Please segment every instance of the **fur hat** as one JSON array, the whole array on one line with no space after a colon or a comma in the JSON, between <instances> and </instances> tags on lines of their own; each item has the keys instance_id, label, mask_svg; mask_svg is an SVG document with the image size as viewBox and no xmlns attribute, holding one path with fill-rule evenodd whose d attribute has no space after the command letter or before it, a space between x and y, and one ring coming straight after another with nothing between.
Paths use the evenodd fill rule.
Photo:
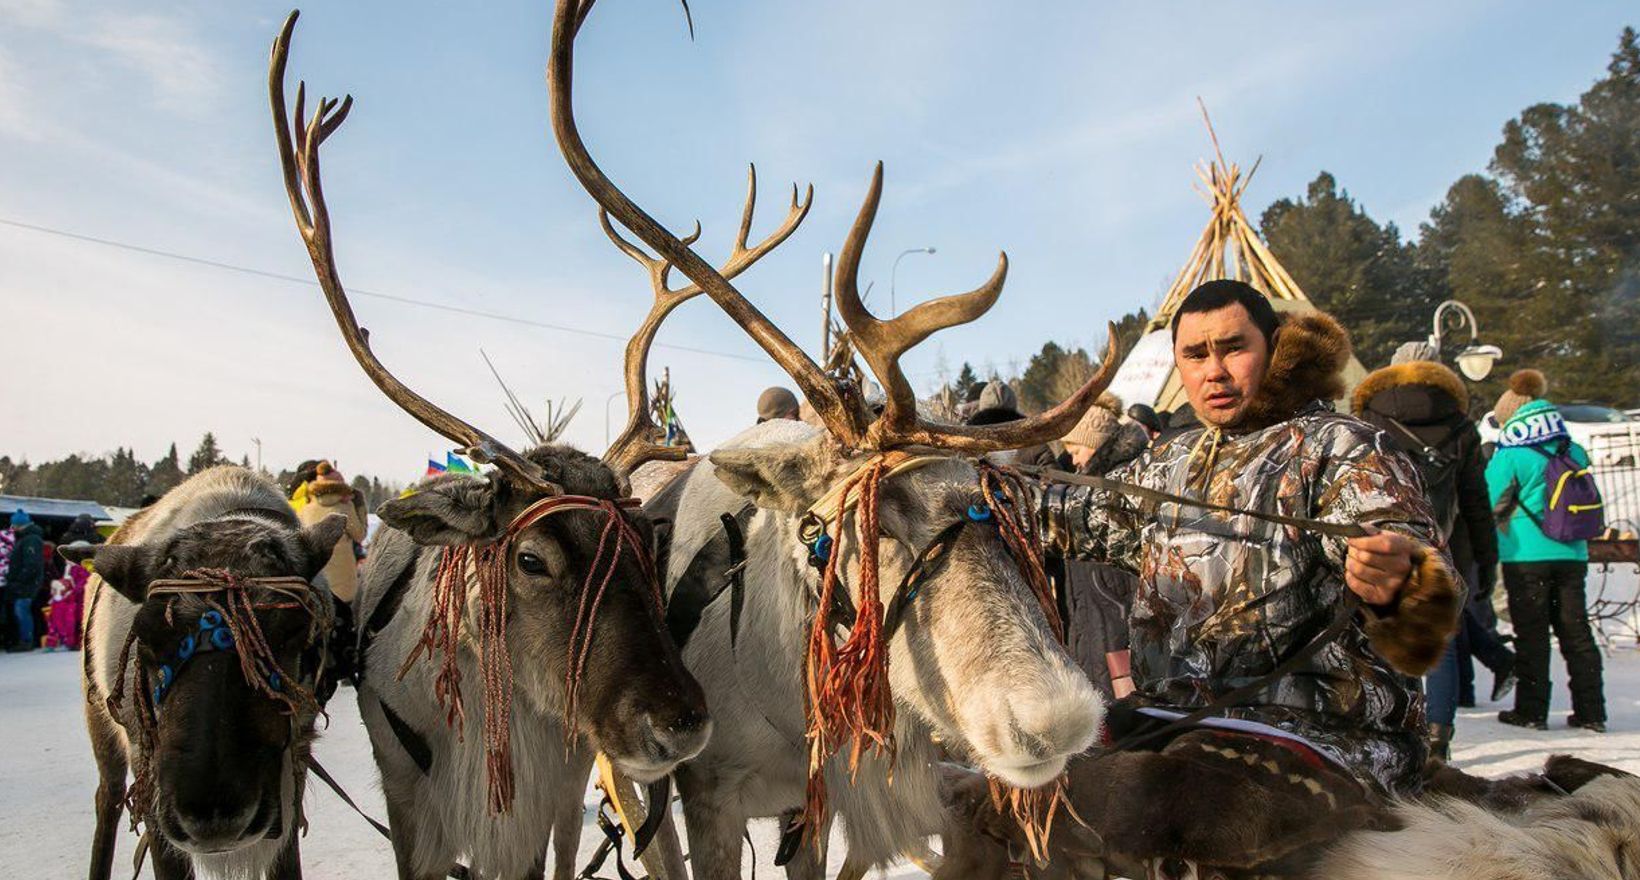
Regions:
<instances>
[{"instance_id":1,"label":"fur hat","mask_svg":"<svg viewBox=\"0 0 1640 880\"><path fill-rule=\"evenodd\" d=\"M1519 408L1532 400L1544 397L1547 391L1547 380L1543 373L1534 369L1521 369L1513 373L1510 377L1507 390L1500 396L1493 411L1495 419L1500 427L1511 419Z\"/></svg>"},{"instance_id":2,"label":"fur hat","mask_svg":"<svg viewBox=\"0 0 1640 880\"><path fill-rule=\"evenodd\" d=\"M1062 439L1065 443L1078 445L1095 450L1102 448L1119 427L1120 400L1107 391L1088 409L1077 423Z\"/></svg>"}]
</instances>

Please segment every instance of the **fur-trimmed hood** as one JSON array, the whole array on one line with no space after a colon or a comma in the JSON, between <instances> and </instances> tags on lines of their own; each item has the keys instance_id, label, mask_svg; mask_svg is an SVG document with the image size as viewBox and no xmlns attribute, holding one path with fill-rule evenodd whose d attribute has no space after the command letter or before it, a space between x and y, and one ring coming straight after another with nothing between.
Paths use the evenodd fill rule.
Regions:
<instances>
[{"instance_id":1,"label":"fur-trimmed hood","mask_svg":"<svg viewBox=\"0 0 1640 880\"><path fill-rule=\"evenodd\" d=\"M1429 423L1468 411L1469 394L1461 379L1450 369L1438 363L1427 361L1411 361L1385 367L1371 373L1357 387L1352 396L1352 412L1359 416L1371 410L1409 424Z\"/></svg>"},{"instance_id":2,"label":"fur-trimmed hood","mask_svg":"<svg viewBox=\"0 0 1640 880\"><path fill-rule=\"evenodd\" d=\"M1345 387L1343 372L1353 352L1348 332L1330 315L1320 311L1286 312L1281 314L1269 367L1256 395L1238 424L1234 426L1236 430L1256 430L1288 420L1317 401L1333 401L1343 396Z\"/></svg>"}]
</instances>

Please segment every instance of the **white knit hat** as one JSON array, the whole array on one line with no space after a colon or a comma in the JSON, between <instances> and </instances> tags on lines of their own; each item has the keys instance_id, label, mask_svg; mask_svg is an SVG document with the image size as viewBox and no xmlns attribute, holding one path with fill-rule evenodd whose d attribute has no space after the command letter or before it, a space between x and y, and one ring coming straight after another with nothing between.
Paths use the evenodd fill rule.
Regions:
<instances>
[{"instance_id":1,"label":"white knit hat","mask_svg":"<svg viewBox=\"0 0 1640 880\"><path fill-rule=\"evenodd\" d=\"M1097 402L1087 410L1075 426L1062 438L1063 442L1075 444L1096 450L1102 447L1116 431L1119 425L1120 400L1108 392L1101 396Z\"/></svg>"}]
</instances>

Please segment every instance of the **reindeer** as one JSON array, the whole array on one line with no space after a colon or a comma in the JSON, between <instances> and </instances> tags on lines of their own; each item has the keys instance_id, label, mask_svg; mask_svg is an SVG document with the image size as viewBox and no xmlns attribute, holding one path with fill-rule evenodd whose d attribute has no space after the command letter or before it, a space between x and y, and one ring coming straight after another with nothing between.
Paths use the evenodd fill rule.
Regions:
<instances>
[{"instance_id":1,"label":"reindeer","mask_svg":"<svg viewBox=\"0 0 1640 880\"><path fill-rule=\"evenodd\" d=\"M637 464L678 454L654 444L641 389L629 402L634 424L600 460L562 445L542 445L520 454L421 397L397 380L374 356L339 279L319 172L319 147L344 121L352 101L321 100L312 120L305 119L300 85L293 117L285 111L284 74L296 13L291 15L273 46L269 85L280 159L296 222L343 338L365 372L394 404L498 470L486 477L448 475L423 482L378 511L386 526L376 539L357 599L362 673L356 692L383 782L400 880L440 878L464 852L476 877L541 877L550 841L555 847L554 877L570 878L578 845L585 788L595 749L639 783L664 778L677 763L700 752L711 730L702 689L686 670L665 628L651 552L652 528L625 493L626 476ZM652 327L628 348L628 379L640 389Z\"/></svg>"},{"instance_id":2,"label":"reindeer","mask_svg":"<svg viewBox=\"0 0 1640 880\"><path fill-rule=\"evenodd\" d=\"M1024 422L982 427L936 425L918 418L913 388L899 365L900 355L938 330L975 320L997 301L1007 272L1005 254L990 280L972 292L926 302L889 321L877 320L863 306L855 277L882 191L880 163L838 263L838 307L860 353L887 392L886 406L873 417L856 386L830 377L742 295L730 278L746 248L751 198L727 268L714 268L691 248L700 230L679 239L630 200L602 171L581 140L574 117L572 80L574 39L592 6L591 0L557 0L548 77L553 134L573 173L599 206L607 235L648 270L659 301L705 292L790 375L827 425L824 432L793 422L771 422L746 432L648 501L646 513L675 521L665 579L677 635L689 629L681 609L699 616L684 648L684 661L705 688L719 727L705 751L678 768L694 875L705 880L738 877L746 820L801 811L811 856L790 863L792 876L822 876L827 800L844 819L851 876L913 848L942 827L937 765L942 750L974 763L1000 783L1024 789L1052 784L1071 756L1091 745L1102 721L1102 700L1062 649L1020 489L979 457L1063 435L1105 388L1119 359L1112 343L1097 374L1060 405ZM727 589L701 607L729 571L742 573L745 590ZM694 284L675 293L664 286L674 266ZM612 219L655 252L653 256L613 232ZM744 535L744 559L733 559L731 532Z\"/></svg>"},{"instance_id":3,"label":"reindeer","mask_svg":"<svg viewBox=\"0 0 1640 880\"><path fill-rule=\"evenodd\" d=\"M225 466L192 477L125 524L108 544L85 552L64 548L66 558L94 560L87 611L83 685L88 732L99 775L90 880L110 878L118 820L127 805L146 830L137 852L151 855L158 880L198 877L300 878L298 831L303 825L302 798L318 706L315 691L324 662L334 607L329 589L319 576L346 524L340 513L303 529L281 492L271 482L242 468ZM136 779L127 789L128 769Z\"/></svg>"}]
</instances>

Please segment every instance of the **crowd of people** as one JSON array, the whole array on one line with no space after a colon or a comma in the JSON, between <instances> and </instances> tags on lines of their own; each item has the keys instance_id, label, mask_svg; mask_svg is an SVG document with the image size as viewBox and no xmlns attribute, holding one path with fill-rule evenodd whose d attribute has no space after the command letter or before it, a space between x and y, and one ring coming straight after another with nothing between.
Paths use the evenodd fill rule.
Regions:
<instances>
[{"instance_id":1,"label":"crowd of people","mask_svg":"<svg viewBox=\"0 0 1640 880\"><path fill-rule=\"evenodd\" d=\"M19 508L10 514L9 526L0 536L0 580L4 587L4 619L3 642L6 651L16 654L42 648L47 651L78 650L81 639L81 615L89 573L84 567L66 560L58 551L58 547L94 545L103 541L90 514L77 516L54 540L48 540L44 529L25 511Z\"/></svg>"}]
</instances>

